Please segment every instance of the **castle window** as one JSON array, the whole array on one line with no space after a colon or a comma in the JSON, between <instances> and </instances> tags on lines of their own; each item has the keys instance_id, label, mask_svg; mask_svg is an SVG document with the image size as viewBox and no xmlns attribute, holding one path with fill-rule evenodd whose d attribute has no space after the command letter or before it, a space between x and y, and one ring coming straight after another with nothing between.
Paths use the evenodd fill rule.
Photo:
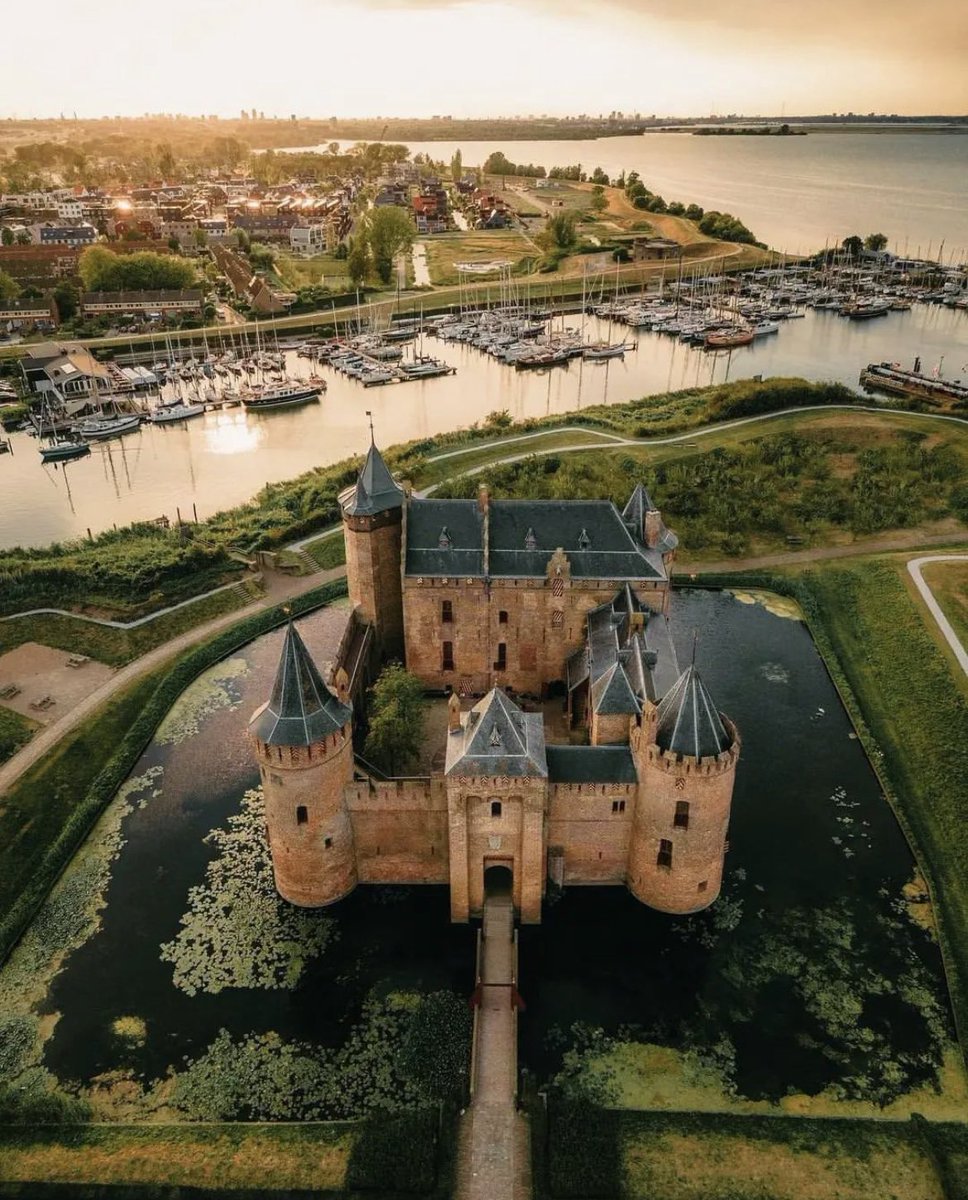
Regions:
<instances>
[{"instance_id":1,"label":"castle window","mask_svg":"<svg viewBox=\"0 0 968 1200\"><path fill-rule=\"evenodd\" d=\"M698 884L697 891L701 893L707 891L708 881L702 881Z\"/></svg>"},{"instance_id":2,"label":"castle window","mask_svg":"<svg viewBox=\"0 0 968 1200\"><path fill-rule=\"evenodd\" d=\"M442 671L451 671L455 670L453 647L453 642L449 641L445 641L442 645Z\"/></svg>"},{"instance_id":3,"label":"castle window","mask_svg":"<svg viewBox=\"0 0 968 1200\"><path fill-rule=\"evenodd\" d=\"M551 622L552 628L562 628L564 623L564 614L563 610L556 609L552 611L552 618Z\"/></svg>"},{"instance_id":4,"label":"castle window","mask_svg":"<svg viewBox=\"0 0 968 1200\"><path fill-rule=\"evenodd\" d=\"M438 548L444 550L451 549L452 542L446 524L441 530L438 539Z\"/></svg>"},{"instance_id":5,"label":"castle window","mask_svg":"<svg viewBox=\"0 0 968 1200\"><path fill-rule=\"evenodd\" d=\"M525 536L524 547L526 551L536 551L538 548L538 542L533 528L529 527Z\"/></svg>"},{"instance_id":6,"label":"castle window","mask_svg":"<svg viewBox=\"0 0 968 1200\"><path fill-rule=\"evenodd\" d=\"M564 580L560 576L553 579L552 588L553 597L563 597L564 593Z\"/></svg>"},{"instance_id":7,"label":"castle window","mask_svg":"<svg viewBox=\"0 0 968 1200\"><path fill-rule=\"evenodd\" d=\"M296 810L297 825L303 825L308 823L308 811L306 805L299 805Z\"/></svg>"},{"instance_id":8,"label":"castle window","mask_svg":"<svg viewBox=\"0 0 968 1200\"><path fill-rule=\"evenodd\" d=\"M505 670L507 666L507 644L502 642L497 645L497 658L494 664L494 670Z\"/></svg>"},{"instance_id":9,"label":"castle window","mask_svg":"<svg viewBox=\"0 0 968 1200\"><path fill-rule=\"evenodd\" d=\"M661 868L671 869L673 848L671 840L661 839L657 859L657 866Z\"/></svg>"},{"instance_id":10,"label":"castle window","mask_svg":"<svg viewBox=\"0 0 968 1200\"><path fill-rule=\"evenodd\" d=\"M502 805L501 801L493 800L495 801L491 801L491 814L492 818L499 818L502 814Z\"/></svg>"},{"instance_id":11,"label":"castle window","mask_svg":"<svg viewBox=\"0 0 968 1200\"><path fill-rule=\"evenodd\" d=\"M442 623L453 623L453 603L449 600L443 600L441 607L441 615Z\"/></svg>"},{"instance_id":12,"label":"castle window","mask_svg":"<svg viewBox=\"0 0 968 1200\"><path fill-rule=\"evenodd\" d=\"M675 828L687 829L689 825L689 803L685 801L677 801L675 810L674 823Z\"/></svg>"},{"instance_id":13,"label":"castle window","mask_svg":"<svg viewBox=\"0 0 968 1200\"><path fill-rule=\"evenodd\" d=\"M591 540L585 528L583 528L578 539L578 548L581 550L588 550L591 545Z\"/></svg>"},{"instance_id":14,"label":"castle window","mask_svg":"<svg viewBox=\"0 0 968 1200\"><path fill-rule=\"evenodd\" d=\"M332 848L333 842L332 837L324 837L324 848L328 849Z\"/></svg>"},{"instance_id":15,"label":"castle window","mask_svg":"<svg viewBox=\"0 0 968 1200\"><path fill-rule=\"evenodd\" d=\"M622 800L614 800L612 803L612 813L617 814L624 813L626 808L626 802L623 798Z\"/></svg>"},{"instance_id":16,"label":"castle window","mask_svg":"<svg viewBox=\"0 0 968 1200\"><path fill-rule=\"evenodd\" d=\"M508 612L505 610L500 610L498 617L499 624L508 624Z\"/></svg>"}]
</instances>

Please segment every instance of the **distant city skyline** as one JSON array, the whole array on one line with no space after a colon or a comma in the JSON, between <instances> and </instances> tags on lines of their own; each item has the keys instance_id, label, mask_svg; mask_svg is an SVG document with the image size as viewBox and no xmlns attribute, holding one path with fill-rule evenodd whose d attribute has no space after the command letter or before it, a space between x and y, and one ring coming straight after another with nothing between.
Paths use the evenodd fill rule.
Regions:
<instances>
[{"instance_id":1,"label":"distant city skyline","mask_svg":"<svg viewBox=\"0 0 968 1200\"><path fill-rule=\"evenodd\" d=\"M277 116L421 116L440 113L471 117L623 111L690 117L735 112L750 116L833 112L968 113L964 63L968 40L968 11L961 0L928 0L914 9L904 0L813 0L801 6L770 0L594 0L364 0L354 3L290 0L278 9L253 0L169 0L160 17L140 21L122 0L79 5L73 0L53 0L41 13L21 5L4 15L5 72L0 107L2 117L138 115L148 112L210 113L230 117L253 108ZM18 43L35 46L39 20L56 34L56 67L44 70L44 87L37 88L37 55L9 53Z\"/></svg>"}]
</instances>

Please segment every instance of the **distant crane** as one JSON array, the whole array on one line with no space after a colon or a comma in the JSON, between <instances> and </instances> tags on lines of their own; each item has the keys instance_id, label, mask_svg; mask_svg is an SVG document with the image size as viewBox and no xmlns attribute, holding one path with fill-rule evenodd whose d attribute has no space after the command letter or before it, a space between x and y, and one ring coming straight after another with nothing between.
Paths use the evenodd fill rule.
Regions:
<instances>
[{"instance_id":1,"label":"distant crane","mask_svg":"<svg viewBox=\"0 0 968 1200\"><path fill-rule=\"evenodd\" d=\"M385 123L378 139L379 142L383 142L386 134L389 127L389 123Z\"/></svg>"}]
</instances>

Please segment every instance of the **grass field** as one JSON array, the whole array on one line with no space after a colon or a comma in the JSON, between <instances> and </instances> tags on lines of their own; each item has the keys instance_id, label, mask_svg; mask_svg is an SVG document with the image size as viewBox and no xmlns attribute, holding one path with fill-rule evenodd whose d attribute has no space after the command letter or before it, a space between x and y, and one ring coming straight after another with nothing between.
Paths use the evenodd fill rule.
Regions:
<instances>
[{"instance_id":1,"label":"grass field","mask_svg":"<svg viewBox=\"0 0 968 1200\"><path fill-rule=\"evenodd\" d=\"M37 727L37 723L9 709L0 706L0 762L4 762L9 758L24 744L29 741Z\"/></svg>"},{"instance_id":2,"label":"grass field","mask_svg":"<svg viewBox=\"0 0 968 1200\"><path fill-rule=\"evenodd\" d=\"M940 563L929 564L923 568L923 575L937 601L958 635L963 645L968 649L968 562L942 564Z\"/></svg>"},{"instance_id":3,"label":"grass field","mask_svg":"<svg viewBox=\"0 0 968 1200\"><path fill-rule=\"evenodd\" d=\"M0 621L0 653L26 642L34 642L84 655L113 666L120 666L196 626L238 609L255 598L258 592L253 582L248 580L245 585L215 593L130 630L119 629L69 617L52 615L22 617Z\"/></svg>"},{"instance_id":4,"label":"grass field","mask_svg":"<svg viewBox=\"0 0 968 1200\"><path fill-rule=\"evenodd\" d=\"M340 533L316 540L306 545L303 549L317 564L322 569L330 569L346 562L344 537Z\"/></svg>"},{"instance_id":5,"label":"grass field","mask_svg":"<svg viewBox=\"0 0 968 1200\"><path fill-rule=\"evenodd\" d=\"M302 1125L166 1126L86 1126L39 1134L9 1127L0 1130L0 1179L7 1183L69 1182L73 1184L183 1186L249 1189L256 1183L259 1189L304 1189L316 1192L342 1189L355 1138L352 1127L306 1124Z\"/></svg>"},{"instance_id":6,"label":"grass field","mask_svg":"<svg viewBox=\"0 0 968 1200\"><path fill-rule=\"evenodd\" d=\"M541 251L523 234L509 230L478 230L465 233L436 235L425 239L428 265L432 282L436 285L452 285L458 283L458 275L455 264L459 262L483 263L507 259L515 265L528 258L535 260L540 257ZM493 278L495 283L498 279L496 272Z\"/></svg>"},{"instance_id":7,"label":"grass field","mask_svg":"<svg viewBox=\"0 0 968 1200\"><path fill-rule=\"evenodd\" d=\"M285 251L279 251L276 255L276 274L283 286L297 292L300 288L315 285L323 285L334 291L345 291L350 285L346 269L346 261L335 258L332 254L321 254L308 257L297 256Z\"/></svg>"}]
</instances>

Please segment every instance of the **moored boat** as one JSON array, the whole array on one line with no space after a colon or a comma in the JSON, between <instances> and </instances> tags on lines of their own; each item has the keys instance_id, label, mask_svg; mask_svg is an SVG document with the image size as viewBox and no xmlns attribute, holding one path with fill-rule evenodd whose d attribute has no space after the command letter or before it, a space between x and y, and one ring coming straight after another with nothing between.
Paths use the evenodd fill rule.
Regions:
<instances>
[{"instance_id":1,"label":"moored boat","mask_svg":"<svg viewBox=\"0 0 968 1200\"><path fill-rule=\"evenodd\" d=\"M245 407L257 410L300 405L316 401L324 388L325 384L317 383L312 385L296 384L269 387L242 397L242 402Z\"/></svg>"},{"instance_id":2,"label":"moored boat","mask_svg":"<svg viewBox=\"0 0 968 1200\"><path fill-rule=\"evenodd\" d=\"M140 429L141 419L139 415L130 415L104 418L96 418L83 421L74 430L86 441L93 441L106 440L132 433Z\"/></svg>"},{"instance_id":3,"label":"moored boat","mask_svg":"<svg viewBox=\"0 0 968 1200\"><path fill-rule=\"evenodd\" d=\"M729 349L751 344L755 338L752 329L738 329L707 334L704 344L707 349Z\"/></svg>"}]
</instances>

